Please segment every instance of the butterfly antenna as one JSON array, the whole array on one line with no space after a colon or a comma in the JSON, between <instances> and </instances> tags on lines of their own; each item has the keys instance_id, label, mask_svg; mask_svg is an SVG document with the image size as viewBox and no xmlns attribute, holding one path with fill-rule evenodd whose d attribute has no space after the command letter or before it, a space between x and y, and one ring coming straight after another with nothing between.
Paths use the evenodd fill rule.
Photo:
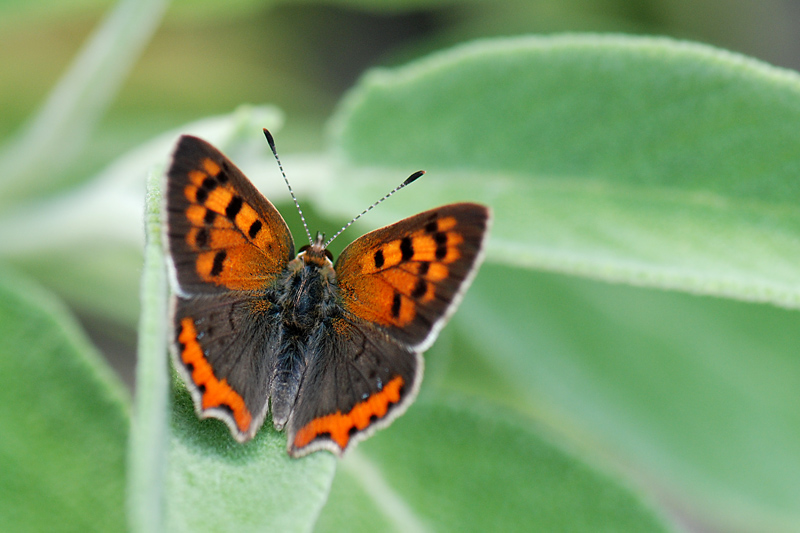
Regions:
<instances>
[{"instance_id":1,"label":"butterfly antenna","mask_svg":"<svg viewBox=\"0 0 800 533\"><path fill-rule=\"evenodd\" d=\"M274 140L270 132L265 127L263 130L267 141L273 153L279 167L281 173L300 216L302 222L309 240L309 243L313 245L314 241L311 237L309 228L303 214L302 210L285 173L280 159L277 153Z\"/></svg>"},{"instance_id":2,"label":"butterfly antenna","mask_svg":"<svg viewBox=\"0 0 800 533\"><path fill-rule=\"evenodd\" d=\"M411 175L399 185L367 208L346 224L323 245L326 249L328 245L345 230L361 217L398 191L410 184L426 173L421 169Z\"/></svg>"}]
</instances>

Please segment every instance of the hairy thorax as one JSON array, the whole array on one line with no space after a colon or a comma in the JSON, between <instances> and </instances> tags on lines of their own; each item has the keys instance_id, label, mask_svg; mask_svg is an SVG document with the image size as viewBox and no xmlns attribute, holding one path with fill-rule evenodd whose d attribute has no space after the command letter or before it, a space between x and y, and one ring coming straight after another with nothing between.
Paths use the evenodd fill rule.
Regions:
<instances>
[{"instance_id":1,"label":"hairy thorax","mask_svg":"<svg viewBox=\"0 0 800 533\"><path fill-rule=\"evenodd\" d=\"M328 252L317 245L312 245L302 250L295 259L288 263L285 276L281 281L283 288L278 304L283 324L289 334L295 336L311 336L316 329L338 313L336 275Z\"/></svg>"}]
</instances>

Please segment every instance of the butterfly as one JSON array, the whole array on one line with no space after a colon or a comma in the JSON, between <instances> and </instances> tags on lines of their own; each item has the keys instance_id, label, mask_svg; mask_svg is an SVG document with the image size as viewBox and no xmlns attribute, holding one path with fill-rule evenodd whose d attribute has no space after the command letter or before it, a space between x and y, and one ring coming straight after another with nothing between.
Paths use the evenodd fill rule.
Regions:
<instances>
[{"instance_id":1,"label":"butterfly","mask_svg":"<svg viewBox=\"0 0 800 533\"><path fill-rule=\"evenodd\" d=\"M275 429L286 429L288 454L296 458L321 449L339 455L400 415L413 401L420 386L423 369L422 352L429 348L460 301L481 262L491 217L489 208L473 203L457 203L432 209L363 235L347 246L335 263L320 234L296 253L294 241L282 216L227 157L208 143L191 135L179 138L165 177L164 239L173 291L171 306L173 364L186 383L200 418L214 417L225 423L239 443L252 439L270 412ZM274 153L275 143L264 129Z\"/></svg>"}]
</instances>

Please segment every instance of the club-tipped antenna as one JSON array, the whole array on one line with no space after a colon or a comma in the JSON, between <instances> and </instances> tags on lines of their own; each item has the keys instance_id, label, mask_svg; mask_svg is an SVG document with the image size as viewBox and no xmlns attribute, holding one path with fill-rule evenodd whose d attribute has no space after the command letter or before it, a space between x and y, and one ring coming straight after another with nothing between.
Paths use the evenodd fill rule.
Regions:
<instances>
[{"instance_id":1,"label":"club-tipped antenna","mask_svg":"<svg viewBox=\"0 0 800 533\"><path fill-rule=\"evenodd\" d=\"M310 231L301 208L285 173L280 159L276 150L274 139L269 131L265 127L263 129L266 139L273 153L279 167L281 173L300 216L302 222L309 240L309 243L313 245L314 242L311 236Z\"/></svg>"},{"instance_id":2,"label":"club-tipped antenna","mask_svg":"<svg viewBox=\"0 0 800 533\"><path fill-rule=\"evenodd\" d=\"M421 169L411 175L399 185L384 196L375 202L359 214L346 224L324 244L324 248L327 248L334 239L361 217L398 191L410 184L426 173Z\"/></svg>"}]
</instances>

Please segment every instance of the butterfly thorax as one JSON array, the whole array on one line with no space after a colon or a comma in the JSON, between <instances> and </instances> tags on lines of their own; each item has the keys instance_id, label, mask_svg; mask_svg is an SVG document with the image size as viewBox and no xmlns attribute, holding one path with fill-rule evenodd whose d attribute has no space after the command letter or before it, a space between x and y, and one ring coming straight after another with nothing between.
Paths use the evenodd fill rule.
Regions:
<instances>
[{"instance_id":1,"label":"butterfly thorax","mask_svg":"<svg viewBox=\"0 0 800 533\"><path fill-rule=\"evenodd\" d=\"M291 332L299 336L308 336L326 320L331 318L337 311L337 288L335 271L328 252L318 242L302 249L295 259L288 263L284 279L282 280L281 301L282 315L284 326Z\"/></svg>"}]
</instances>

